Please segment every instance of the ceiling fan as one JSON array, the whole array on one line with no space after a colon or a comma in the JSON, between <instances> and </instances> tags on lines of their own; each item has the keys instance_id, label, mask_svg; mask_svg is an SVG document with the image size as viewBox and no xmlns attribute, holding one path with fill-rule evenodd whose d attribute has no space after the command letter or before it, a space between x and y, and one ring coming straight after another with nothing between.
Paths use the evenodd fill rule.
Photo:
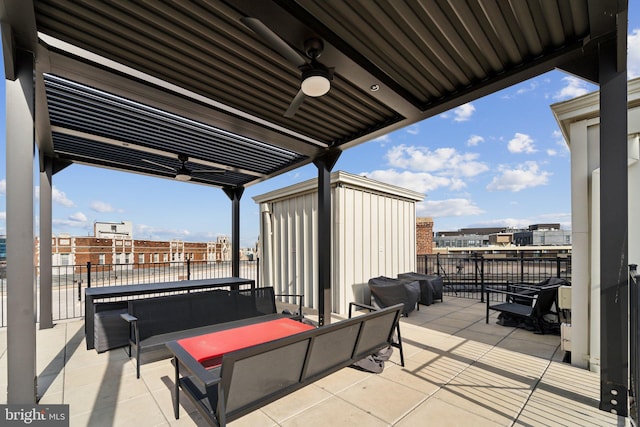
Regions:
<instances>
[{"instance_id":1,"label":"ceiling fan","mask_svg":"<svg viewBox=\"0 0 640 427\"><path fill-rule=\"evenodd\" d=\"M141 159L142 161L171 170L175 172L175 179L182 182L190 181L193 173L223 173L226 171L223 169L196 169L192 170L186 167L185 164L188 160L188 156L184 154L178 154L178 159L182 164L177 168L169 166L153 161L146 159Z\"/></svg>"},{"instance_id":2,"label":"ceiling fan","mask_svg":"<svg viewBox=\"0 0 640 427\"><path fill-rule=\"evenodd\" d=\"M258 19L249 17L242 17L241 22L265 40L275 50L282 56L301 70L301 85L300 89L292 101L284 116L289 118L294 116L306 97L319 97L325 95L330 89L334 71L334 67L327 67L316 60L323 53L324 45L322 40L318 38L307 39L304 44L304 49L306 57L296 51L274 32Z\"/></svg>"}]
</instances>

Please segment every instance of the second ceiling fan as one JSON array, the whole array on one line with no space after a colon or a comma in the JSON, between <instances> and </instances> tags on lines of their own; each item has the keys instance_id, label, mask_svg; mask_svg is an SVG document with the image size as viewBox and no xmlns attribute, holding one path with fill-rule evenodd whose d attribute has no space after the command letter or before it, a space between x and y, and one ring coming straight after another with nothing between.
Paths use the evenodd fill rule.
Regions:
<instances>
[{"instance_id":1,"label":"second ceiling fan","mask_svg":"<svg viewBox=\"0 0 640 427\"><path fill-rule=\"evenodd\" d=\"M325 95L330 89L334 71L334 67L327 67L316 59L323 53L324 45L322 40L318 38L307 39L304 44L304 49L306 57L302 55L295 50L261 21L255 18L249 17L242 17L241 22L261 37L275 50L282 56L298 67L301 72L301 85L299 90L284 115L287 118L293 117L304 101L307 96L312 97L319 97Z\"/></svg>"},{"instance_id":2,"label":"second ceiling fan","mask_svg":"<svg viewBox=\"0 0 640 427\"><path fill-rule=\"evenodd\" d=\"M179 162L180 160L181 165L177 168L143 158L141 160L147 163L162 167L166 169L171 170L175 172L174 178L179 181L190 181L194 173L220 174L225 173L225 169L202 169L192 170L186 167L186 163L188 160L188 156L181 153L177 155Z\"/></svg>"}]
</instances>

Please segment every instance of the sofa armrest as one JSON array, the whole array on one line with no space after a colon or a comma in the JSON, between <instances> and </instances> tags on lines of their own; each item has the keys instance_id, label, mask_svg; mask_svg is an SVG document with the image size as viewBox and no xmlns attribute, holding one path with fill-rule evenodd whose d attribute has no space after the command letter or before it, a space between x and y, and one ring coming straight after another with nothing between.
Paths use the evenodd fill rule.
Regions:
<instances>
[{"instance_id":1,"label":"sofa armrest","mask_svg":"<svg viewBox=\"0 0 640 427\"><path fill-rule=\"evenodd\" d=\"M123 313L119 315L121 316L120 317L129 323L135 322L138 320L137 317L131 315L127 313Z\"/></svg>"},{"instance_id":2,"label":"sofa armrest","mask_svg":"<svg viewBox=\"0 0 640 427\"><path fill-rule=\"evenodd\" d=\"M349 307L349 318L353 317L352 316L352 307L356 307L360 309L365 309L369 310L369 312L378 310L377 308L370 305L363 304L355 302L350 302Z\"/></svg>"},{"instance_id":3,"label":"sofa armrest","mask_svg":"<svg viewBox=\"0 0 640 427\"><path fill-rule=\"evenodd\" d=\"M186 369L193 378L196 378L204 387L210 387L220 383L221 379L220 374L220 369L214 369L208 370L205 368L196 360L176 341L172 341L165 344L169 350L170 350L176 360L175 362Z\"/></svg>"}]
</instances>

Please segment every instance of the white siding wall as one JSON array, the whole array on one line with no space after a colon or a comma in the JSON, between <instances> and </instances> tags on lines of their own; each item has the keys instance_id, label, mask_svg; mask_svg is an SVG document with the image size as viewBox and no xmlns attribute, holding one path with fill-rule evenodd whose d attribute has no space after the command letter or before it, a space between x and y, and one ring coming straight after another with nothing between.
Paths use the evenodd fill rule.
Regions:
<instances>
[{"instance_id":1,"label":"white siding wall","mask_svg":"<svg viewBox=\"0 0 640 427\"><path fill-rule=\"evenodd\" d=\"M416 252L415 221L415 201L380 192L334 183L331 190L332 204L332 246L333 250L332 271L333 311L340 314L347 314L349 302L353 301L370 303L367 283L370 278L382 275L394 277L399 273L414 271ZM262 283L266 286L273 286L278 294L305 294L304 306L317 308L317 191L307 191L261 203L262 219L261 223Z\"/></svg>"},{"instance_id":2,"label":"white siding wall","mask_svg":"<svg viewBox=\"0 0 640 427\"><path fill-rule=\"evenodd\" d=\"M335 213L338 218L334 233L335 239L334 252L337 258L334 264L334 277L340 286L333 288L334 310L341 313L348 312L348 303L354 301L369 303L369 292L367 283L370 278L380 276L396 277L398 274L415 270L416 247L415 232L415 202L344 186L334 189Z\"/></svg>"}]
</instances>

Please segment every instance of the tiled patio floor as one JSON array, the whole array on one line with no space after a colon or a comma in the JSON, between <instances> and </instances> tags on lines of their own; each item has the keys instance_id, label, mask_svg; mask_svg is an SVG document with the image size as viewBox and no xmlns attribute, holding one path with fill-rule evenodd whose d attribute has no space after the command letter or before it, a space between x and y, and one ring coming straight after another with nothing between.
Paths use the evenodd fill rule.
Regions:
<instances>
[{"instance_id":1,"label":"tiled patio floor","mask_svg":"<svg viewBox=\"0 0 640 427\"><path fill-rule=\"evenodd\" d=\"M488 326L484 320L484 305L472 300L445 297L445 302L426 307L402 320L406 367L399 367L397 350L382 374L377 375L346 368L234 422L232 426L398 426L589 426L624 425L624 420L598 410L599 382L596 374L562 363L558 336L538 335L522 330L495 325L495 314ZM82 321L59 322L53 329L38 331L38 388L42 403L66 403L70 405L71 426L135 426L200 425L204 424L186 398L182 399L181 419L173 418L170 392L173 382L173 369L168 359L142 365L142 379L136 380L134 362L129 360L123 348L100 354L86 350ZM0 330L0 369L6 373L6 330ZM6 375L1 375L0 387L6 389Z\"/></svg>"}]
</instances>

